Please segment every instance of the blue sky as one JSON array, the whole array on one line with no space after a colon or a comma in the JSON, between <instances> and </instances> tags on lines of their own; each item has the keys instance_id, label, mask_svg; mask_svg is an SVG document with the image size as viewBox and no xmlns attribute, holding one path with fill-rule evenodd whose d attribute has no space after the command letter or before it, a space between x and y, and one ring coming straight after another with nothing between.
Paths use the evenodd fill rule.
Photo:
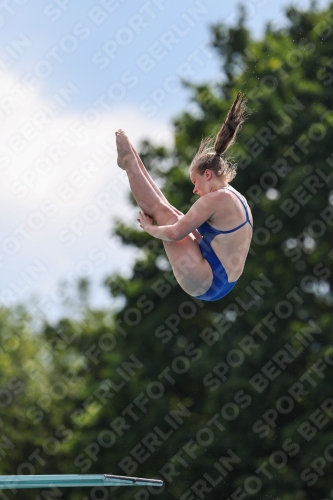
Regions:
<instances>
[{"instance_id":1,"label":"blue sky","mask_svg":"<svg viewBox=\"0 0 333 500\"><path fill-rule=\"evenodd\" d=\"M220 22L233 25L237 19L238 3L212 0L147 0L132 2L125 0L58 0L40 2L36 0L8 0L0 5L0 124L2 135L0 151L1 200L0 261L2 277L0 303L11 305L19 302L28 303L37 314L55 317L69 301L59 285L62 281L74 282L78 277L86 275L93 283L93 306L112 306L112 302L100 284L105 275L118 271L129 277L131 265L138 252L121 246L118 240L109 236L114 216L135 223L136 212L127 202L128 187L125 174L117 168L114 147L114 133L117 128L123 128L137 147L144 137L160 143L172 143L172 119L189 105L189 94L180 84L181 76L195 82L211 82L222 78L219 62L209 44L210 36L209 25ZM290 1L247 0L243 3L248 13L248 25L255 38L262 36L267 21L282 27L286 22L283 11ZM308 8L309 0L293 2L300 8ZM329 2L322 0L317 6L326 6Z\"/></svg>"},{"instance_id":2,"label":"blue sky","mask_svg":"<svg viewBox=\"0 0 333 500\"><path fill-rule=\"evenodd\" d=\"M145 0L137 2L126 0L86 0L82 2L67 0L44 1L28 0L9 0L7 8L2 7L1 52L5 64L20 79L30 72L36 73L36 81L42 96L49 97L66 80L73 81L80 89L80 95L70 108L80 111L90 106L113 85L114 91L107 102L113 109L124 104L139 106L155 91L163 88L165 80L172 75L180 75L180 66L186 62L191 63L192 81L203 81L220 77L218 63L212 52L206 55L201 47L209 42L209 25L221 21L229 25L237 19L238 3L212 0ZM258 37L262 34L265 24L270 21L281 27L286 22L283 12L285 6L290 5L290 1L248 0L243 2L248 14L248 24L254 36ZM158 115L167 121L184 106L186 95L180 90L165 96L167 104L159 109ZM12 55L11 44L22 35L27 45L22 48L22 54ZM308 7L310 1L302 0L293 3L300 7ZM320 6L328 2L321 1Z\"/></svg>"}]
</instances>

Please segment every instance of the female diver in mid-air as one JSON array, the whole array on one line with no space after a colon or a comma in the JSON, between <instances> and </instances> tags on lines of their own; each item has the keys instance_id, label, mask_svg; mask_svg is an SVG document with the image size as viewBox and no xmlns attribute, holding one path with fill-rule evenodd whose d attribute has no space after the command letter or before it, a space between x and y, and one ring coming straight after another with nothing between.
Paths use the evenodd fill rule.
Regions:
<instances>
[{"instance_id":1,"label":"female diver in mid-air","mask_svg":"<svg viewBox=\"0 0 333 500\"><path fill-rule=\"evenodd\" d=\"M185 215L171 205L149 175L138 155L122 130L116 131L116 139L118 154L118 165L127 172L132 193L141 210L138 219L140 226L152 236L163 240L164 247L178 283L185 292L198 299L210 301L218 300L230 292L243 272L252 237L253 220L250 209L244 197L228 184L236 175L236 165L228 163L222 156L234 140L238 130L245 118L245 96L239 92L217 136L212 149L210 137L203 140L189 168L190 177L194 187L193 192L200 197Z\"/></svg>"}]
</instances>

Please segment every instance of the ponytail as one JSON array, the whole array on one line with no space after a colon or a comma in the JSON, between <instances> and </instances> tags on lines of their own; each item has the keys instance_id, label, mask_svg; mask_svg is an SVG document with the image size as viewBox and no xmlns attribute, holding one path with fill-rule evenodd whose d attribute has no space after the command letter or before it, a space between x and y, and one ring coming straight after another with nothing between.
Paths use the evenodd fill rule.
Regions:
<instances>
[{"instance_id":1,"label":"ponytail","mask_svg":"<svg viewBox=\"0 0 333 500\"><path fill-rule=\"evenodd\" d=\"M213 137L208 137L202 140L199 148L191 164L190 169L194 168L201 176L208 168L218 176L224 176L228 183L236 176L237 165L229 163L221 156L235 140L238 131L246 118L245 114L246 110L245 95L238 91L237 96L232 105L216 137L215 142L212 148Z\"/></svg>"},{"instance_id":2,"label":"ponytail","mask_svg":"<svg viewBox=\"0 0 333 500\"><path fill-rule=\"evenodd\" d=\"M245 95L240 92L238 92L237 96L229 111L221 128L217 135L214 146L215 151L217 154L221 154L225 152L228 148L234 141L236 137L238 131L241 125L245 119L245 112L246 108L245 103Z\"/></svg>"}]
</instances>

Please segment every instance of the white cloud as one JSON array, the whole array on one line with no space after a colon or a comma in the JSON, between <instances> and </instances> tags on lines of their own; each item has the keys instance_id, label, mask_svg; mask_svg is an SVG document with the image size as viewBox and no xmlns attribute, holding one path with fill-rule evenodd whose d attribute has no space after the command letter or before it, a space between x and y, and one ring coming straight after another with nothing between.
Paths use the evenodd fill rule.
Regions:
<instances>
[{"instance_id":1,"label":"white cloud","mask_svg":"<svg viewBox=\"0 0 333 500\"><path fill-rule=\"evenodd\" d=\"M157 143L172 143L172 131L169 125L154 119L148 119L132 107L121 107L110 113L98 111L95 121L92 112L84 112L80 115L73 112L71 104L77 98L75 86L66 83L49 101L42 100L36 89L29 88L8 72L0 81L0 127L2 140L0 150L0 193L1 201L0 260L2 279L0 303L9 304L27 301L32 294L46 298L53 294L60 280L88 273L95 283L105 276L117 270L128 272L135 250L120 248L119 243L110 239L111 220L116 216L125 220L134 220L134 211L127 201L128 185L126 173L117 167L114 132L119 128L124 129L136 148L142 139L148 138ZM57 310L57 301L53 298L44 309L51 311ZM101 291L96 294L102 300Z\"/></svg>"}]
</instances>

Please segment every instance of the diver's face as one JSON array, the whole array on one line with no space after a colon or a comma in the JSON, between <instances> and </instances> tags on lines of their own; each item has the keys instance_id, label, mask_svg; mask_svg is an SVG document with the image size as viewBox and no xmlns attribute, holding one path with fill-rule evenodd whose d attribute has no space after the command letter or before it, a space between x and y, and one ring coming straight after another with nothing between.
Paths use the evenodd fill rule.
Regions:
<instances>
[{"instance_id":1,"label":"diver's face","mask_svg":"<svg viewBox=\"0 0 333 500\"><path fill-rule=\"evenodd\" d=\"M209 188L207 180L208 181L210 177L209 173L211 172L207 169L201 176L193 167L190 172L190 177L191 181L194 185L193 193L201 197L208 193L209 193Z\"/></svg>"}]
</instances>

